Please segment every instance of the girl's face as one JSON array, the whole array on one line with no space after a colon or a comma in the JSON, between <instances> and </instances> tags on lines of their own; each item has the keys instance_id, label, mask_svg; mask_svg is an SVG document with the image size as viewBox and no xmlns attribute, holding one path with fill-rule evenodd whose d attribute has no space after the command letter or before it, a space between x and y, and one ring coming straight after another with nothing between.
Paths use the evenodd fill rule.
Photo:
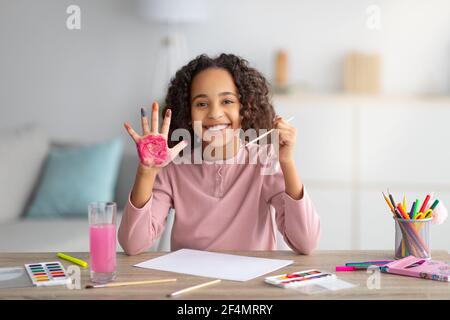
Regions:
<instances>
[{"instance_id":1,"label":"girl's face","mask_svg":"<svg viewBox=\"0 0 450 320\"><path fill-rule=\"evenodd\" d=\"M211 144L215 147L223 146L231 142L235 133L241 127L239 94L232 77L226 70L218 68L210 68L202 71L195 76L191 85L191 113L193 129L196 135L201 138L205 145Z\"/></svg>"}]
</instances>

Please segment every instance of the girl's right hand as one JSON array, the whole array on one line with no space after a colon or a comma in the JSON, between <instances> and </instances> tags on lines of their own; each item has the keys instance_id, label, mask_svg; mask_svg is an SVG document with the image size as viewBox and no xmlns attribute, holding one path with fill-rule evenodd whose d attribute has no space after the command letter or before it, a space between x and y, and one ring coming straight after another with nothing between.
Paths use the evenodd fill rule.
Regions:
<instances>
[{"instance_id":1,"label":"girl's right hand","mask_svg":"<svg viewBox=\"0 0 450 320\"><path fill-rule=\"evenodd\" d=\"M158 131L158 111L159 107L157 102L154 102L152 106L151 125L151 131L146 114L145 109L141 107L141 114L142 136L138 135L132 127L127 123L124 124L126 130L136 144L141 166L143 170L149 170L157 173L164 167L170 163L178 154L182 150L187 146L186 142L182 141L169 150L167 144L168 134L170 126L171 110L167 108L160 134Z\"/></svg>"}]
</instances>

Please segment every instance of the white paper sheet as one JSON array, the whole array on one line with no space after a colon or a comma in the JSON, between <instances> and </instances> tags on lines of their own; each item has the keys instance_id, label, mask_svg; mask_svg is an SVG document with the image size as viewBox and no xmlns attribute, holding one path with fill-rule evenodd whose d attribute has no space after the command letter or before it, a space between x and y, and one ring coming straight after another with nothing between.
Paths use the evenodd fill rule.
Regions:
<instances>
[{"instance_id":1,"label":"white paper sheet","mask_svg":"<svg viewBox=\"0 0 450 320\"><path fill-rule=\"evenodd\" d=\"M220 279L239 281L246 281L263 275L293 263L293 260L284 260L260 258L227 254L217 253L188 249L182 249L157 258L156 258L134 265L136 267L160 270Z\"/></svg>"}]
</instances>

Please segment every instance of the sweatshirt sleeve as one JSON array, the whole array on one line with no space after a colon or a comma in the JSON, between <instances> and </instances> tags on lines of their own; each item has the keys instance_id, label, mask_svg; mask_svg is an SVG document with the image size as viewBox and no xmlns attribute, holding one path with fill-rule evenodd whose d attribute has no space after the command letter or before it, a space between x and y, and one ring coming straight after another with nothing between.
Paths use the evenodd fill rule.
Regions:
<instances>
[{"instance_id":1,"label":"sweatshirt sleeve","mask_svg":"<svg viewBox=\"0 0 450 320\"><path fill-rule=\"evenodd\" d=\"M125 253L129 255L135 255L148 250L161 235L165 227L167 218L170 208L173 208L173 194L168 174L169 165L161 170L156 177L152 191L152 195L146 204L141 208L137 208L130 202L131 192L129 193L127 202L124 209L124 212L118 232L118 240Z\"/></svg>"},{"instance_id":2,"label":"sweatshirt sleeve","mask_svg":"<svg viewBox=\"0 0 450 320\"><path fill-rule=\"evenodd\" d=\"M303 197L298 200L293 199L285 191L285 183L283 174L277 161L275 168L271 174L265 175L262 190L263 196L267 203L271 205L275 208L275 219L278 229L289 247L299 254L310 254L317 246L320 236L320 218L305 187L303 187Z\"/></svg>"}]
</instances>

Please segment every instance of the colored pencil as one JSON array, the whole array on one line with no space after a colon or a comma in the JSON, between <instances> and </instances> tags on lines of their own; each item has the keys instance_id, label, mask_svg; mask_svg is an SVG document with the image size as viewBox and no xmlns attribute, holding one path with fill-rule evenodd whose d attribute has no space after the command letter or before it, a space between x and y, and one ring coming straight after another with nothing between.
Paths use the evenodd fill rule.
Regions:
<instances>
[{"instance_id":1,"label":"colored pencil","mask_svg":"<svg viewBox=\"0 0 450 320\"><path fill-rule=\"evenodd\" d=\"M406 213L407 213L407 203L406 196L404 196L403 199L403 208Z\"/></svg>"},{"instance_id":2,"label":"colored pencil","mask_svg":"<svg viewBox=\"0 0 450 320\"><path fill-rule=\"evenodd\" d=\"M189 292L215 284L219 283L222 281L219 279L211 281L201 284L190 287L168 294L167 297L172 297Z\"/></svg>"},{"instance_id":3,"label":"colored pencil","mask_svg":"<svg viewBox=\"0 0 450 320\"><path fill-rule=\"evenodd\" d=\"M382 193L384 198L386 202L390 208L393 214L394 212L395 214L395 209L391 202L388 198L384 193L383 191Z\"/></svg>"}]
</instances>

